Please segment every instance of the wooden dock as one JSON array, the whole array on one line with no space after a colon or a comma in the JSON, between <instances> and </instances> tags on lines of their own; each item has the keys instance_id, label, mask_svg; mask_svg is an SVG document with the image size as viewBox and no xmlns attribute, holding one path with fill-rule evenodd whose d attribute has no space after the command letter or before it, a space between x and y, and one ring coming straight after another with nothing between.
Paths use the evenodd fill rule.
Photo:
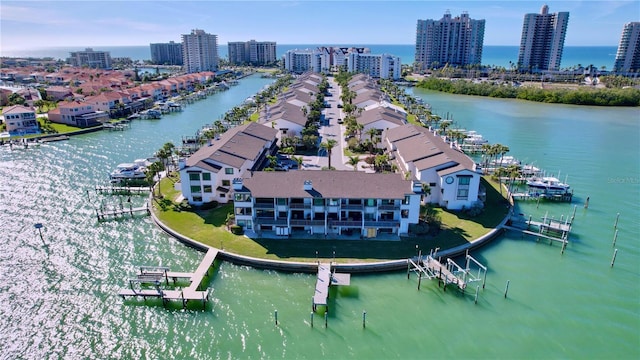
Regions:
<instances>
[{"instance_id":1,"label":"wooden dock","mask_svg":"<svg viewBox=\"0 0 640 360\"><path fill-rule=\"evenodd\" d=\"M331 273L331 264L319 264L318 267L317 279L313 299L312 310L316 311L318 305L327 306L327 313L328 311L328 304L327 300L329 296L329 290L330 286L350 285L350 274L342 273Z\"/></svg>"},{"instance_id":2,"label":"wooden dock","mask_svg":"<svg viewBox=\"0 0 640 360\"><path fill-rule=\"evenodd\" d=\"M122 204L119 206L115 206L111 208L107 207L101 207L95 210L98 221L104 221L111 217L116 218L120 216L130 215L133 219L133 215L142 213L150 216L150 210L148 201L146 201L144 206L138 207L133 207L131 203L128 207L127 207Z\"/></svg>"},{"instance_id":3,"label":"wooden dock","mask_svg":"<svg viewBox=\"0 0 640 360\"><path fill-rule=\"evenodd\" d=\"M574 211L573 216L564 218L563 216L558 220L551 218L550 219L546 213L541 222L532 220L531 215L527 220L520 217L512 217L507 224L503 226L504 229L521 232L524 235L534 236L538 239L543 238L550 240L550 242L555 241L563 244L563 251L568 241L568 240L575 216L576 207L574 205Z\"/></svg>"},{"instance_id":4,"label":"wooden dock","mask_svg":"<svg viewBox=\"0 0 640 360\"><path fill-rule=\"evenodd\" d=\"M213 265L218 253L218 249L210 248L194 273L184 272L172 272L166 267L154 267L146 266L140 267L140 271L135 279L129 279L130 288L121 290L118 294L124 299L127 297L141 297L145 299L149 297L161 298L165 307L167 301L181 301L184 309L186 308L188 301L193 300L201 301L204 308L209 297L208 290L201 290L203 280L205 276L209 275L209 270ZM167 286L170 278L176 283L177 279L186 279L191 283L188 287L177 290L165 290L160 287L162 280ZM136 289L134 284L154 284L156 289Z\"/></svg>"},{"instance_id":5,"label":"wooden dock","mask_svg":"<svg viewBox=\"0 0 640 360\"><path fill-rule=\"evenodd\" d=\"M146 186L138 187L114 186L95 186L95 190L97 193L114 195L115 194L124 195L143 194L147 194L151 191L151 187Z\"/></svg>"}]
</instances>

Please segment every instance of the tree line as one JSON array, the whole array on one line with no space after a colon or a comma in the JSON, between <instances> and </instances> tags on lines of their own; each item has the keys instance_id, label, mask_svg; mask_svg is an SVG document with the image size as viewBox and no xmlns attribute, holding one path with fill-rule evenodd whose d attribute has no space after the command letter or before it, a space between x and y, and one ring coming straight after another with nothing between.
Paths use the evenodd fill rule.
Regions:
<instances>
[{"instance_id":1,"label":"tree line","mask_svg":"<svg viewBox=\"0 0 640 360\"><path fill-rule=\"evenodd\" d=\"M568 89L543 89L525 86L518 87L507 84L502 84L487 82L476 83L460 79L454 81L430 77L419 82L416 87L455 94L483 96L502 98L511 98L538 102L583 105L606 106L640 106L640 89L631 88L615 89L596 89L590 88Z\"/></svg>"}]
</instances>

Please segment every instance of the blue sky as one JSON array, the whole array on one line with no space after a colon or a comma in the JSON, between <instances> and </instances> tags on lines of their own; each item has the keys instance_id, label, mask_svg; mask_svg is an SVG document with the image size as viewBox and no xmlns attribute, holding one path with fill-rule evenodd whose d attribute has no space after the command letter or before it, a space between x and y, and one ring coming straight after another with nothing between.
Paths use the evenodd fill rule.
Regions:
<instances>
[{"instance_id":1,"label":"blue sky","mask_svg":"<svg viewBox=\"0 0 640 360\"><path fill-rule=\"evenodd\" d=\"M466 10L473 19L486 19L484 45L519 45L524 13L538 13L543 4L548 4L551 12L568 11L570 16L565 46L600 45L617 47L623 23L640 20L640 0L626 1L519 1L485 1L481 0L463 1L389 1L330 1L209 1L122 0L100 1L87 0L77 1L33 1L29 0L15 1L1 0L0 5L0 50L33 49L46 47L144 45L154 42L180 41L180 34L188 33L195 27L217 35L219 44L254 39L260 41L275 41L280 44L413 44L415 40L415 28L417 19L440 19L447 9L455 16Z\"/></svg>"}]
</instances>

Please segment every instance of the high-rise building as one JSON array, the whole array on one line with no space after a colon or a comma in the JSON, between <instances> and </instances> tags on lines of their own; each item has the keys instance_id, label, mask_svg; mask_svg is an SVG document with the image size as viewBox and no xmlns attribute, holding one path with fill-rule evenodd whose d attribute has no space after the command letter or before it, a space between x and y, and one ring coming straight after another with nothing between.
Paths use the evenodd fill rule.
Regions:
<instances>
[{"instance_id":1,"label":"high-rise building","mask_svg":"<svg viewBox=\"0 0 640 360\"><path fill-rule=\"evenodd\" d=\"M276 59L276 42L260 42L253 40L246 42L228 42L229 63L237 65L243 64L258 65L267 65L275 63Z\"/></svg>"},{"instance_id":2,"label":"high-rise building","mask_svg":"<svg viewBox=\"0 0 640 360\"><path fill-rule=\"evenodd\" d=\"M547 5L543 5L539 14L533 13L525 14L524 19L521 41L517 65L520 70L532 71L549 70L559 70L561 62L565 38L569 17L569 12L549 13L549 9Z\"/></svg>"},{"instance_id":3,"label":"high-rise building","mask_svg":"<svg viewBox=\"0 0 640 360\"><path fill-rule=\"evenodd\" d=\"M636 72L640 71L640 22L631 22L624 25L619 44L614 65L613 71L620 73Z\"/></svg>"},{"instance_id":4,"label":"high-rise building","mask_svg":"<svg viewBox=\"0 0 640 360\"><path fill-rule=\"evenodd\" d=\"M419 70L437 67L442 67L446 65L455 66L461 66L477 64L481 64L485 25L485 20L476 20L469 17L468 13L464 12L459 16L453 18L448 10L440 20L418 20L416 30L415 61Z\"/></svg>"},{"instance_id":5,"label":"high-rise building","mask_svg":"<svg viewBox=\"0 0 640 360\"><path fill-rule=\"evenodd\" d=\"M308 71L320 72L320 66L321 52L308 49L301 50L295 49L286 52L284 56L284 66L286 70L298 74Z\"/></svg>"},{"instance_id":6,"label":"high-rise building","mask_svg":"<svg viewBox=\"0 0 640 360\"><path fill-rule=\"evenodd\" d=\"M171 41L168 43L151 43L150 46L151 55L151 59L154 64L165 65L183 65L183 48L181 43L176 43Z\"/></svg>"},{"instance_id":7,"label":"high-rise building","mask_svg":"<svg viewBox=\"0 0 640 360\"><path fill-rule=\"evenodd\" d=\"M203 71L216 71L218 67L218 58L217 35L209 34L203 30L195 29L189 34L182 34L183 58L183 65L186 73L191 73Z\"/></svg>"},{"instance_id":8,"label":"high-rise building","mask_svg":"<svg viewBox=\"0 0 640 360\"><path fill-rule=\"evenodd\" d=\"M79 67L86 66L90 68L111 69L111 59L110 52L106 51L95 51L91 48L87 48L83 51L71 52L69 60L72 66L77 66Z\"/></svg>"}]
</instances>

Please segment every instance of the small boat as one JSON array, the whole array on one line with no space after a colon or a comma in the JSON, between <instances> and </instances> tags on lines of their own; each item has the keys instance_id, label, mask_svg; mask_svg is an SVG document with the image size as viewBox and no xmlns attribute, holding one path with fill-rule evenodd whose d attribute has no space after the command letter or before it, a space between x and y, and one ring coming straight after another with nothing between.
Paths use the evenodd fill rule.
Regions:
<instances>
[{"instance_id":1,"label":"small boat","mask_svg":"<svg viewBox=\"0 0 640 360\"><path fill-rule=\"evenodd\" d=\"M558 179L554 177L546 176L544 177L535 177L527 180L527 185L530 191L536 193L543 195L564 195L570 192L570 186L567 184L562 182Z\"/></svg>"}]
</instances>

